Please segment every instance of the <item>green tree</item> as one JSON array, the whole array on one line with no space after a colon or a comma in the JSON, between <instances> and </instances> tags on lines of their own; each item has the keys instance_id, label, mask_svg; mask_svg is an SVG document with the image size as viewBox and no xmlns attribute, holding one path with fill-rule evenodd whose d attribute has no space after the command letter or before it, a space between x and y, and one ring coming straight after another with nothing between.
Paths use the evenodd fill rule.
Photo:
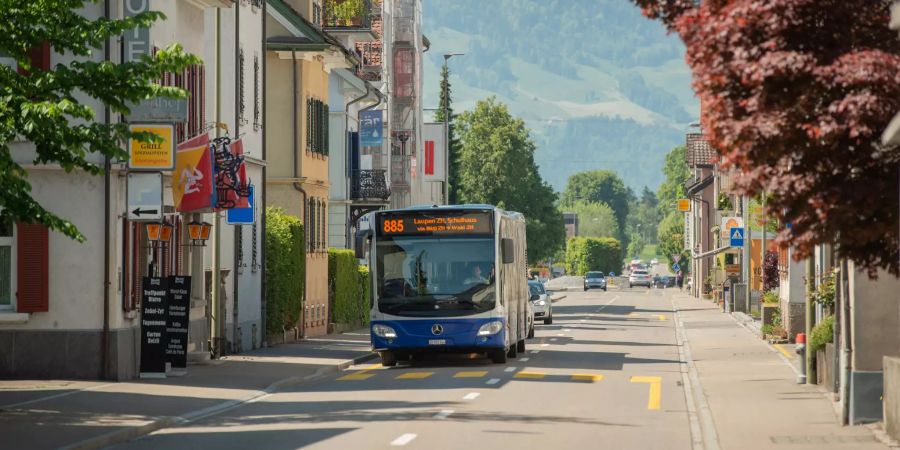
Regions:
<instances>
[{"instance_id":1,"label":"green tree","mask_svg":"<svg viewBox=\"0 0 900 450\"><path fill-rule=\"evenodd\" d=\"M621 250L619 241L612 238L575 237L568 240L566 247L566 272L571 275L583 275L587 272L594 270L606 273L618 271L621 266Z\"/></svg>"},{"instance_id":2,"label":"green tree","mask_svg":"<svg viewBox=\"0 0 900 450\"><path fill-rule=\"evenodd\" d=\"M138 61L115 64L109 61L97 61L91 56L107 43L118 49L117 39L128 30L148 26L165 16L158 12L148 12L124 19L89 19L78 12L87 2L83 0L34 0L22 2L3 0L0 4L0 54L15 60L20 71L0 64L0 195L1 221L39 223L82 242L85 238L72 223L48 211L33 198L27 172L12 156L11 142L20 138L32 143L36 152L35 165L58 164L67 172L80 170L92 175L103 174L105 161L127 158L122 143L133 137L146 142L160 139L151 133L130 134L126 123L108 124L95 118L97 113L107 107L115 114L129 114L126 103L156 97L183 97L187 93L177 88L160 86L155 81L163 78L165 73L179 71L199 61L176 44ZM73 55L76 60L66 65L58 65L47 72L33 65L29 54L31 50L45 45L55 52ZM101 108L88 104L86 98L99 103Z\"/></svg>"},{"instance_id":3,"label":"green tree","mask_svg":"<svg viewBox=\"0 0 900 450\"><path fill-rule=\"evenodd\" d=\"M575 212L578 216L578 232L579 236L590 237L606 237L617 238L619 235L618 223L614 212L606 203L592 203L579 201L563 208L566 212Z\"/></svg>"},{"instance_id":4,"label":"green tree","mask_svg":"<svg viewBox=\"0 0 900 450\"><path fill-rule=\"evenodd\" d=\"M506 106L491 97L477 103L473 111L467 111L456 118L460 138L458 199L460 203L480 203L493 204L508 210L521 212L525 215L527 223L527 245L529 261L534 262L545 260L564 245L565 231L561 215L555 206L557 195L548 184L541 179L534 158L535 146L523 121L510 115Z\"/></svg>"},{"instance_id":5,"label":"green tree","mask_svg":"<svg viewBox=\"0 0 900 450\"><path fill-rule=\"evenodd\" d=\"M625 232L629 208L629 190L619 176L614 172L607 170L595 170L575 174L569 177L566 187L562 195L562 204L567 205L574 204L577 200L598 203L604 203L610 206L615 213L620 232Z\"/></svg>"},{"instance_id":6,"label":"green tree","mask_svg":"<svg viewBox=\"0 0 900 450\"><path fill-rule=\"evenodd\" d=\"M659 221L658 202L656 195L645 186L642 191L640 198L635 197L631 199L629 208L628 227L629 237L633 234L639 234L645 244L652 244L656 243L657 229Z\"/></svg>"},{"instance_id":7,"label":"green tree","mask_svg":"<svg viewBox=\"0 0 900 450\"><path fill-rule=\"evenodd\" d=\"M657 192L659 216L664 218L672 211L676 210L677 200L686 197L685 186L691 178L691 173L689 168L685 162L685 146L679 146L672 149L665 157L665 161L663 171L665 178L661 184Z\"/></svg>"},{"instance_id":8,"label":"green tree","mask_svg":"<svg viewBox=\"0 0 900 450\"><path fill-rule=\"evenodd\" d=\"M658 253L662 255L672 263L672 255L687 255L684 245L684 214L676 211L671 211L663 220L660 224L658 230ZM682 267L688 267L688 264L682 264Z\"/></svg>"},{"instance_id":9,"label":"green tree","mask_svg":"<svg viewBox=\"0 0 900 450\"><path fill-rule=\"evenodd\" d=\"M642 252L647 243L642 234L635 232L630 235L629 243L627 249L627 258L638 258Z\"/></svg>"},{"instance_id":10,"label":"green tree","mask_svg":"<svg viewBox=\"0 0 900 450\"><path fill-rule=\"evenodd\" d=\"M439 107L435 114L435 121L440 122L445 122L445 108L450 120L448 127L449 153L448 158L449 162L448 175L449 184L448 189L449 204L458 204L458 183L459 161L459 140L456 136L454 123L455 117L452 107L451 86L449 80L449 72L447 66L444 65L441 72L440 93Z\"/></svg>"}]
</instances>

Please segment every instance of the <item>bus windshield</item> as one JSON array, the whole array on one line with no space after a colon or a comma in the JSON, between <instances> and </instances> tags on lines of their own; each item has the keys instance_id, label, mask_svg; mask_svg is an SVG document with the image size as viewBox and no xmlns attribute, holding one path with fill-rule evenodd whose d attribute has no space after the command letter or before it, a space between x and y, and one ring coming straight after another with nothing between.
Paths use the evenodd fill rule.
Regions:
<instances>
[{"instance_id":1,"label":"bus windshield","mask_svg":"<svg viewBox=\"0 0 900 450\"><path fill-rule=\"evenodd\" d=\"M380 312L393 315L419 317L444 317L476 314L492 310L495 305L495 240L490 237L395 237L380 239L377 244L376 261L377 304Z\"/></svg>"}]
</instances>

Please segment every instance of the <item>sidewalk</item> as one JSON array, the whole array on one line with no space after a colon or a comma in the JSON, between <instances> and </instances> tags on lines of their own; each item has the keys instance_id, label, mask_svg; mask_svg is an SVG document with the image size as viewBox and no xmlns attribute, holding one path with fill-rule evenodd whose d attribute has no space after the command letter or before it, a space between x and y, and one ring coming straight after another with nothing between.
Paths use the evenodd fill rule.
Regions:
<instances>
[{"instance_id":1,"label":"sidewalk","mask_svg":"<svg viewBox=\"0 0 900 450\"><path fill-rule=\"evenodd\" d=\"M767 449L772 448L871 450L885 448L867 427L842 427L831 403L815 386L796 384L797 374L788 363L796 364L797 357L792 354L792 347L784 347L784 351L769 346L709 301L695 299L682 292L673 297L680 329L687 341L686 349L689 353L699 379L700 392L694 392L701 426L705 415L708 426L702 428L706 449Z\"/></svg>"},{"instance_id":2,"label":"sidewalk","mask_svg":"<svg viewBox=\"0 0 900 450\"><path fill-rule=\"evenodd\" d=\"M317 337L300 342L229 356L206 365L190 365L186 376L157 380L136 380L122 383L33 380L0 381L0 433L3 437L2 448L33 449L71 448L82 449L103 448L172 425L220 411L300 382L328 373L336 372L352 364L372 357L367 328L353 332Z\"/></svg>"}]
</instances>

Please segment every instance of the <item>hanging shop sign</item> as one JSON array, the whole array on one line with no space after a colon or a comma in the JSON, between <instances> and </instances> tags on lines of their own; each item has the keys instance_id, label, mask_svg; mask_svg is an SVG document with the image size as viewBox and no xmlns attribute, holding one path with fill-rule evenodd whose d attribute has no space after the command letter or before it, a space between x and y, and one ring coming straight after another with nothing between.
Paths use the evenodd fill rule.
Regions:
<instances>
[{"instance_id":1,"label":"hanging shop sign","mask_svg":"<svg viewBox=\"0 0 900 450\"><path fill-rule=\"evenodd\" d=\"M167 339L166 335L169 297L168 278L160 277L143 277L142 282L141 315L141 325L140 344L141 348L140 363L140 378L164 378L166 374L166 366L167 358L166 351Z\"/></svg>"},{"instance_id":2,"label":"hanging shop sign","mask_svg":"<svg viewBox=\"0 0 900 450\"><path fill-rule=\"evenodd\" d=\"M170 294L168 298L168 310L166 330L166 360L174 371L186 371L188 338L189 332L189 317L191 290L191 278L184 276L170 276L168 280Z\"/></svg>"},{"instance_id":3,"label":"hanging shop sign","mask_svg":"<svg viewBox=\"0 0 900 450\"><path fill-rule=\"evenodd\" d=\"M176 166L173 175L172 185L175 208L179 212L211 211L216 202L216 190L214 188L213 161L207 133L201 135L179 144L176 156Z\"/></svg>"},{"instance_id":4,"label":"hanging shop sign","mask_svg":"<svg viewBox=\"0 0 900 450\"><path fill-rule=\"evenodd\" d=\"M445 181L445 167L446 155L445 131L443 123L425 123L422 130L422 135L424 143L423 156L424 161L423 168L424 181L428 181L441 182Z\"/></svg>"},{"instance_id":5,"label":"hanging shop sign","mask_svg":"<svg viewBox=\"0 0 900 450\"><path fill-rule=\"evenodd\" d=\"M128 170L167 171L175 169L174 125L169 124L134 124L129 126L131 133L142 132L149 132L158 135L162 140L158 142L143 142L136 139L131 139L129 149Z\"/></svg>"},{"instance_id":6,"label":"hanging shop sign","mask_svg":"<svg viewBox=\"0 0 900 450\"><path fill-rule=\"evenodd\" d=\"M212 147L214 152L216 189L216 210L220 211L235 208L248 208L250 191L246 173L246 165L243 152L243 143L241 139L229 142L226 140L220 143L214 142Z\"/></svg>"},{"instance_id":7,"label":"hanging shop sign","mask_svg":"<svg viewBox=\"0 0 900 450\"><path fill-rule=\"evenodd\" d=\"M378 147L382 146L383 138L383 110L370 110L359 112L359 145L362 147Z\"/></svg>"}]
</instances>

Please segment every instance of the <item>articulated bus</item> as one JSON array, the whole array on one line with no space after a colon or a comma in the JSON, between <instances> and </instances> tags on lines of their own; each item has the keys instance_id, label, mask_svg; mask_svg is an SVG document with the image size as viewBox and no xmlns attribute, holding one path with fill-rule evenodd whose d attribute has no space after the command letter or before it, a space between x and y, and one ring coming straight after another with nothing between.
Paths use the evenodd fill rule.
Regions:
<instances>
[{"instance_id":1,"label":"articulated bus","mask_svg":"<svg viewBox=\"0 0 900 450\"><path fill-rule=\"evenodd\" d=\"M529 300L525 257L526 251L525 219L521 213L508 212L489 205L419 207L374 212L370 217L371 230L362 230L356 237L357 256L364 259L366 243L372 284L370 332L373 349L380 353L383 366L395 366L397 362L421 357L429 353L446 352L478 353L486 355L495 363L503 363L525 349L525 341L528 336L527 304Z\"/></svg>"}]
</instances>

